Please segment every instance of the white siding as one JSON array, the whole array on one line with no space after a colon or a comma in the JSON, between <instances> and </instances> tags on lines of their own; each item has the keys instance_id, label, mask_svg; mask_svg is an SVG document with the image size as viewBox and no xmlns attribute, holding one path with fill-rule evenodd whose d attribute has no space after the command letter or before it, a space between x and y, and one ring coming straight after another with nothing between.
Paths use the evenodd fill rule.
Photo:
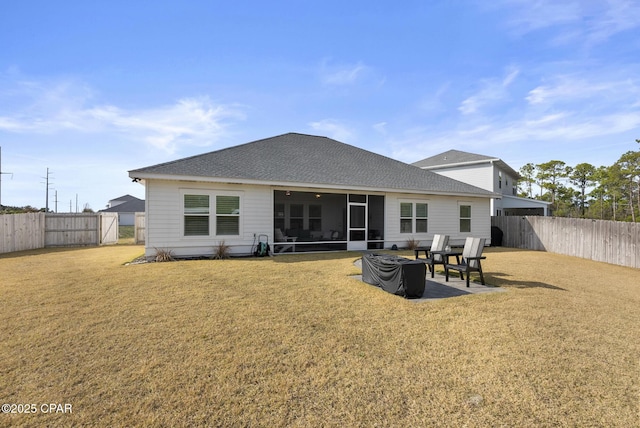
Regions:
<instances>
[{"instance_id":1,"label":"white siding","mask_svg":"<svg viewBox=\"0 0 640 428\"><path fill-rule=\"evenodd\" d=\"M135 223L135 213L131 212L132 213L126 213L120 212L122 213L118 213L119 219L119 225L122 226L133 226Z\"/></svg>"},{"instance_id":2,"label":"white siding","mask_svg":"<svg viewBox=\"0 0 640 428\"><path fill-rule=\"evenodd\" d=\"M434 234L446 234L450 236L450 242L454 245L458 244L463 245L466 237L470 236L484 238L490 243L490 211L488 198L464 198L449 196L436 196L401 194L387 194L385 198L386 221L385 226L385 247L391 247L394 243L399 247L405 246L407 240L412 238L420 241L424 245L430 244ZM405 201L424 202L428 203L428 233L412 234L400 233L400 203ZM460 203L472 205L471 233L460 233L459 208Z\"/></svg>"},{"instance_id":3,"label":"white siding","mask_svg":"<svg viewBox=\"0 0 640 428\"><path fill-rule=\"evenodd\" d=\"M196 256L208 256L212 254L215 246L224 240L225 244L231 246L232 254L249 254L252 250L255 235L268 234L269 242L273 242L272 236L273 212L273 193L270 187L258 186L205 183L152 180L148 180L146 184L147 218L146 255L149 257L155 255L156 249L171 249L174 255L183 257ZM185 237L183 233L184 222L183 194L190 192L229 192L241 196L240 236L215 236L215 231L211 230L211 235L206 237ZM211 207L215 211L215 201Z\"/></svg>"},{"instance_id":4,"label":"white siding","mask_svg":"<svg viewBox=\"0 0 640 428\"><path fill-rule=\"evenodd\" d=\"M256 237L261 234L267 234L269 243L273 244L274 204L273 198L274 188L270 186L187 182L155 180L146 180L146 256L151 257L156 254L156 249L170 249L174 255L181 257L210 256L218 243L224 239L226 245L230 245L232 253L237 255L250 254L256 241ZM481 237L490 240L490 198L463 198L451 196L433 196L409 194L390 193L385 195L385 215L384 224L385 248L389 248L394 244L404 248L407 239L414 238L422 241L424 245L429 244L436 233L450 235L452 244L463 244L467 236ZM232 237L227 236L219 237L213 235L205 237L185 237L183 233L184 222L183 194L190 192L222 192L241 195L240 236ZM400 234L400 201L428 202L428 232L420 234ZM461 201L472 206L471 233L461 233L459 223L459 205Z\"/></svg>"},{"instance_id":5,"label":"white siding","mask_svg":"<svg viewBox=\"0 0 640 428\"><path fill-rule=\"evenodd\" d=\"M495 192L511 196L517 196L513 194L514 185L517 181L514 177L496 167L494 169L494 188L490 190ZM502 182L500 186L500 174L502 177Z\"/></svg>"},{"instance_id":6,"label":"white siding","mask_svg":"<svg viewBox=\"0 0 640 428\"><path fill-rule=\"evenodd\" d=\"M432 169L432 171L444 176L490 191L494 191L494 184L497 190L497 172L495 175L492 164L486 163L485 164L469 165L463 165L451 168L436 169Z\"/></svg>"}]
</instances>

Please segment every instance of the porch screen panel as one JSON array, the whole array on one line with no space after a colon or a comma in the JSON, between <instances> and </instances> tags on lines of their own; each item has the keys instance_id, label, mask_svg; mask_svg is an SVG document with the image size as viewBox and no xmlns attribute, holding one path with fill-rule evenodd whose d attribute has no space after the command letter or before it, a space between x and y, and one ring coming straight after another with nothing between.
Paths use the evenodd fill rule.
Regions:
<instances>
[{"instance_id":1,"label":"porch screen panel","mask_svg":"<svg viewBox=\"0 0 640 428\"><path fill-rule=\"evenodd\" d=\"M219 196L216 197L216 235L239 235L240 213L240 198L237 196Z\"/></svg>"},{"instance_id":2,"label":"porch screen panel","mask_svg":"<svg viewBox=\"0 0 640 428\"><path fill-rule=\"evenodd\" d=\"M365 217L366 207L357 205L351 205L350 208L350 228L365 228Z\"/></svg>"},{"instance_id":3,"label":"porch screen panel","mask_svg":"<svg viewBox=\"0 0 640 428\"><path fill-rule=\"evenodd\" d=\"M204 236L209 235L210 212L208 195L184 195L184 236Z\"/></svg>"}]
</instances>

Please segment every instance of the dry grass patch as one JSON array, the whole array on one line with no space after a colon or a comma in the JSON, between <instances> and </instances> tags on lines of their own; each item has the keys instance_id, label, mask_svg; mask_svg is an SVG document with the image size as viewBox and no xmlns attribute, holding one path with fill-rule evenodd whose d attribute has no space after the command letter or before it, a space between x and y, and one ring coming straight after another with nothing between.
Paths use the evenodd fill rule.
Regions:
<instances>
[{"instance_id":1,"label":"dry grass patch","mask_svg":"<svg viewBox=\"0 0 640 428\"><path fill-rule=\"evenodd\" d=\"M87 249L27 252L0 256L2 310L0 314L0 396L5 403L73 403L73 415L0 415L0 425L203 426L632 426L638 422L638 397L640 301L637 270L544 253L490 248L484 268L487 282L509 288L510 292L462 297L415 304L348 277L359 272L352 264L359 255L351 253L122 265L142 253L141 246L118 246Z\"/></svg>"}]
</instances>

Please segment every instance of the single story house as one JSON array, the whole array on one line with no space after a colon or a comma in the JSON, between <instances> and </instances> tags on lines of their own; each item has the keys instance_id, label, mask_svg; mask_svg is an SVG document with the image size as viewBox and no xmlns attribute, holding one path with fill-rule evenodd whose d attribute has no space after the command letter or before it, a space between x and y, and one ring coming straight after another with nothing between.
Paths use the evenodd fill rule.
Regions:
<instances>
[{"instance_id":1,"label":"single story house","mask_svg":"<svg viewBox=\"0 0 640 428\"><path fill-rule=\"evenodd\" d=\"M525 215L538 215L545 216L549 215L549 202L519 197L517 196L518 182L521 178L520 174L499 158L454 150L450 150L445 152L416 162L413 165L484 189L495 193L499 196L492 199L490 212L492 216Z\"/></svg>"},{"instance_id":2,"label":"single story house","mask_svg":"<svg viewBox=\"0 0 640 428\"><path fill-rule=\"evenodd\" d=\"M151 258L158 249L169 249L178 257L209 256L222 240L235 255L251 254L259 241L266 239L274 253L333 250L366 250L405 246L408 239L418 240L424 245L429 244L435 234L449 234L453 243L463 243L467 236L483 237L490 241L490 225L489 206L495 193L325 137L289 133L207 153L130 171L130 178L146 185L146 255Z\"/></svg>"},{"instance_id":3,"label":"single story house","mask_svg":"<svg viewBox=\"0 0 640 428\"><path fill-rule=\"evenodd\" d=\"M118 198L110 200L106 209L98 211L101 212L117 212L120 226L135 226L135 212L145 212L145 201L130 195L125 195Z\"/></svg>"}]
</instances>

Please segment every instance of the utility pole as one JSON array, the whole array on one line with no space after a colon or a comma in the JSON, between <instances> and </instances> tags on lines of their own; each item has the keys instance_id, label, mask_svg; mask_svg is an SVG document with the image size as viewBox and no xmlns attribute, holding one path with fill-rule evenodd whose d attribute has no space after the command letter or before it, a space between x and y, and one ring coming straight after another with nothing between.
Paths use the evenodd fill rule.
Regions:
<instances>
[{"instance_id":1,"label":"utility pole","mask_svg":"<svg viewBox=\"0 0 640 428\"><path fill-rule=\"evenodd\" d=\"M1 152L1 146L0 148L0 210L3 207L1 199L1 187L2 175L5 174L10 174L13 179L13 173L5 172L2 171Z\"/></svg>"},{"instance_id":2,"label":"utility pole","mask_svg":"<svg viewBox=\"0 0 640 428\"><path fill-rule=\"evenodd\" d=\"M48 213L49 211L49 189L51 184L54 184L49 182L49 177L51 173L50 174L49 168L47 168L46 177L42 177L46 179L46 197L45 212Z\"/></svg>"}]
</instances>

